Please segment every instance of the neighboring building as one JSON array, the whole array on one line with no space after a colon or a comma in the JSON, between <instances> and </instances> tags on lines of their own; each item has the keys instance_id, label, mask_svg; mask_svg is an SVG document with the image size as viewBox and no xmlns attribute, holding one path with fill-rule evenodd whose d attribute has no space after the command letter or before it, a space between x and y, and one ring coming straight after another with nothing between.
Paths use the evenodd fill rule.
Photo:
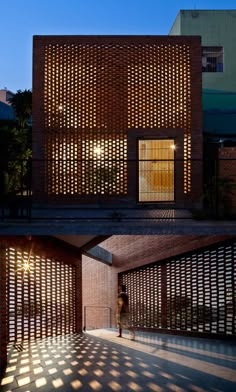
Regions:
<instances>
[{"instance_id":1,"label":"neighboring building","mask_svg":"<svg viewBox=\"0 0 236 392\"><path fill-rule=\"evenodd\" d=\"M11 106L8 100L13 97L14 94L10 91L6 89L2 89L4 90L0 90L0 120L13 120L15 119L15 115L14 110Z\"/></svg>"},{"instance_id":2,"label":"neighboring building","mask_svg":"<svg viewBox=\"0 0 236 392\"><path fill-rule=\"evenodd\" d=\"M171 203L175 207L191 207L199 204L202 191L202 174L201 67L201 46L199 37L141 36L35 36L34 41L33 99L33 158L35 163L33 169L33 193L36 202L77 203L124 203L129 206L138 203Z\"/></svg>"},{"instance_id":3,"label":"neighboring building","mask_svg":"<svg viewBox=\"0 0 236 392\"><path fill-rule=\"evenodd\" d=\"M236 179L235 163L236 151L236 39L236 10L181 10L177 16L175 21L171 29L170 35L190 36L201 35L202 45L202 87L203 131L205 143L204 155L205 165L205 176L204 183L209 189L218 185L218 202L223 203L225 212L228 208L228 214L236 213L236 199L235 195Z\"/></svg>"},{"instance_id":4,"label":"neighboring building","mask_svg":"<svg viewBox=\"0 0 236 392\"><path fill-rule=\"evenodd\" d=\"M194 36L201 36L202 44L202 76L203 98L203 132L208 135L215 137L219 136L222 144L224 137L229 139L234 138L236 143L236 39L236 10L181 10L177 16L170 31L169 35Z\"/></svg>"},{"instance_id":5,"label":"neighboring building","mask_svg":"<svg viewBox=\"0 0 236 392\"><path fill-rule=\"evenodd\" d=\"M2 102L0 102L0 120L14 120L15 118L14 112L13 108L9 105L6 104Z\"/></svg>"},{"instance_id":6,"label":"neighboring building","mask_svg":"<svg viewBox=\"0 0 236 392\"><path fill-rule=\"evenodd\" d=\"M10 91L6 89L1 89L0 92L0 101L8 105L10 105L9 100L10 99L14 96L14 95L15 94Z\"/></svg>"}]
</instances>

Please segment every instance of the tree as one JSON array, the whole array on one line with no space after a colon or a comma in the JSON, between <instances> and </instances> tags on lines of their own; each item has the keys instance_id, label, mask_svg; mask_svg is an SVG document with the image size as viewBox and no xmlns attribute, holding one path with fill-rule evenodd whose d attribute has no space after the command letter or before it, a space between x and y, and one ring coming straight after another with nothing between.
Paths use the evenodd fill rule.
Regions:
<instances>
[{"instance_id":1,"label":"tree","mask_svg":"<svg viewBox=\"0 0 236 392\"><path fill-rule=\"evenodd\" d=\"M14 124L11 125L0 125L1 142L0 145L0 194L16 193L23 189L26 185L24 183L26 178L28 174L29 166L29 159L32 155L31 142L31 128L18 129Z\"/></svg>"},{"instance_id":2,"label":"tree","mask_svg":"<svg viewBox=\"0 0 236 392\"><path fill-rule=\"evenodd\" d=\"M179 314L184 311L191 306L192 303L191 298L188 297L184 295L179 295L177 294L168 298L167 299L167 308L170 309L175 309L175 311L178 315Z\"/></svg>"},{"instance_id":3,"label":"tree","mask_svg":"<svg viewBox=\"0 0 236 392\"><path fill-rule=\"evenodd\" d=\"M171 326L173 322L176 326L183 327L188 323L191 318L191 308L192 302L191 298L188 297L182 294L177 294L167 298L167 313L170 320Z\"/></svg>"},{"instance_id":4,"label":"tree","mask_svg":"<svg viewBox=\"0 0 236 392\"><path fill-rule=\"evenodd\" d=\"M9 102L13 108L15 112L19 125L20 128L25 128L32 114L32 91L28 89L29 90L25 89L24 91L20 90L16 90L18 91L13 95L13 97L9 99Z\"/></svg>"},{"instance_id":5,"label":"tree","mask_svg":"<svg viewBox=\"0 0 236 392\"><path fill-rule=\"evenodd\" d=\"M20 193L28 187L28 183L27 179L29 176L30 171L29 160L32 155L32 129L29 122L32 112L32 94L31 90L23 90L25 91L18 90L17 92L9 101L13 108L16 114L17 120L13 121L6 121L2 120L0 123L0 133L1 137L0 150L0 195L5 195L9 193L14 194Z\"/></svg>"}]
</instances>

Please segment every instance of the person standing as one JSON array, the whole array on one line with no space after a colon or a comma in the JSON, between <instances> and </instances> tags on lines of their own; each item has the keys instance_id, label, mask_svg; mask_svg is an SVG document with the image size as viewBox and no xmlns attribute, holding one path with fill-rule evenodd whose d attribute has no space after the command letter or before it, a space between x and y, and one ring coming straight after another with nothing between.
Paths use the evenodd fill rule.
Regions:
<instances>
[{"instance_id":1,"label":"person standing","mask_svg":"<svg viewBox=\"0 0 236 392\"><path fill-rule=\"evenodd\" d=\"M130 326L129 321L129 299L128 295L126 291L126 286L122 284L120 293L118 294L117 301L117 321L119 332L119 333L118 337L122 337L122 330L127 328L130 332L131 340L135 340L135 336L134 329Z\"/></svg>"}]
</instances>

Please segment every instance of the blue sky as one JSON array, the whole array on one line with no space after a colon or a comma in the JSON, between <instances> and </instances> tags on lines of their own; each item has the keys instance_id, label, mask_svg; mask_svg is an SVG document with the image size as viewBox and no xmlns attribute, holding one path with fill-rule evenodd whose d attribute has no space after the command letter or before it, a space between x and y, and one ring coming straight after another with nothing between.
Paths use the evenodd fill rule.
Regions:
<instances>
[{"instance_id":1,"label":"blue sky","mask_svg":"<svg viewBox=\"0 0 236 392\"><path fill-rule=\"evenodd\" d=\"M0 25L0 51L1 55L0 68L0 89L5 87L14 92L19 89L32 88L32 35L48 35L53 34L57 35L84 34L98 35L105 34L119 34L164 35L168 33L177 14L180 9L236 9L236 0L112 0L1 0L0 9L1 18Z\"/></svg>"}]
</instances>

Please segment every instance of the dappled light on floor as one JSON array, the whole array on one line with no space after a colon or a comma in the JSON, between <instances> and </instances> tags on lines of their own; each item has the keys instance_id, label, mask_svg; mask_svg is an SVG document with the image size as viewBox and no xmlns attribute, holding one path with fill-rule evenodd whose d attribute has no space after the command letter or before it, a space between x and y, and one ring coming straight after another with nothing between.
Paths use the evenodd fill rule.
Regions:
<instances>
[{"instance_id":1,"label":"dappled light on floor","mask_svg":"<svg viewBox=\"0 0 236 392\"><path fill-rule=\"evenodd\" d=\"M178 337L137 332L135 341L131 341L127 332L122 339L117 338L117 330L95 330L82 335L76 334L37 340L30 343L24 342L24 350L19 352L15 350L13 346L9 346L8 363L6 371L1 381L1 392L12 392L82 391L147 392L183 392L187 391L200 392L232 392L236 390L236 347L235 343Z\"/></svg>"}]
</instances>

